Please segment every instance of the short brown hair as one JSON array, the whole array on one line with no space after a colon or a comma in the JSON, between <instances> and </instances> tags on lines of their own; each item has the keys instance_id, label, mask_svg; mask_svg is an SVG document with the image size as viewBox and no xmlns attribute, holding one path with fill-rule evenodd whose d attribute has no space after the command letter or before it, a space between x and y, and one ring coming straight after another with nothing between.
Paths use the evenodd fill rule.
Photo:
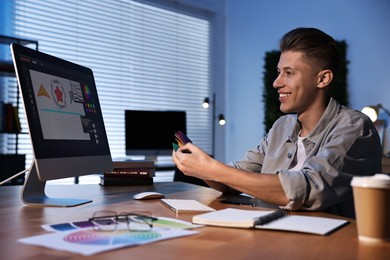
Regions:
<instances>
[{"instance_id":1,"label":"short brown hair","mask_svg":"<svg viewBox=\"0 0 390 260\"><path fill-rule=\"evenodd\" d=\"M329 69L333 72L335 79L338 73L340 60L338 47L336 41L332 37L320 30L315 28L296 28L285 34L282 38L280 42L280 48L281 52L292 51L302 52L308 60L311 65L316 66L316 69L321 70Z\"/></svg>"}]
</instances>

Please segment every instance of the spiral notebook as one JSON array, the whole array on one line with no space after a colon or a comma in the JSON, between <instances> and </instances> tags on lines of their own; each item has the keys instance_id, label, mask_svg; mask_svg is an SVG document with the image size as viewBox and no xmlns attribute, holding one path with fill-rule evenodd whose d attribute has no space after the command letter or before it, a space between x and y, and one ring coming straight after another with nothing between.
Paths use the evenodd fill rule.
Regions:
<instances>
[{"instance_id":1,"label":"spiral notebook","mask_svg":"<svg viewBox=\"0 0 390 260\"><path fill-rule=\"evenodd\" d=\"M284 211L280 210L274 211L268 211L246 210L240 209L229 208L213 212L193 216L192 223L197 224L226 227L263 229L274 230L297 232L325 235L339 228L348 223L347 220L319 217L306 216L290 215L286 215Z\"/></svg>"}]
</instances>

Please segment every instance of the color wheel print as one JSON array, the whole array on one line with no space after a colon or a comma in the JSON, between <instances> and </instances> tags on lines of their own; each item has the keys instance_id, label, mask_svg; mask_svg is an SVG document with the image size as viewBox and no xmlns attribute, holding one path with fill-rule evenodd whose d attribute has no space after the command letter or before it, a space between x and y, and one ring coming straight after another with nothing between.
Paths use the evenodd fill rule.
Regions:
<instances>
[{"instance_id":1,"label":"color wheel print","mask_svg":"<svg viewBox=\"0 0 390 260\"><path fill-rule=\"evenodd\" d=\"M72 243L87 245L107 245L128 244L151 240L159 238L161 235L158 233L152 231L146 232L131 232L126 230L122 231L112 232L99 232L91 230L80 230L82 231L77 231L70 234L64 237L64 241Z\"/></svg>"}]
</instances>

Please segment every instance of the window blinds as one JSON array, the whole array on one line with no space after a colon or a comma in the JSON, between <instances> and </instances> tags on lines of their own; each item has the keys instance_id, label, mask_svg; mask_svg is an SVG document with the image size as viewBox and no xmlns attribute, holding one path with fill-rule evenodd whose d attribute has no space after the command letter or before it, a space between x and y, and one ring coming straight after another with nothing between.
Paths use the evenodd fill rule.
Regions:
<instances>
[{"instance_id":1,"label":"window blinds","mask_svg":"<svg viewBox=\"0 0 390 260\"><path fill-rule=\"evenodd\" d=\"M210 43L211 17L205 13L194 12L181 10L180 5L168 8L137 1L99 0L70 0L66 1L56 0L25 0L16 2L15 9L14 34L18 37L39 40L39 50L91 68L94 72L112 155L114 158L125 157L124 110L128 109L149 110L185 110L187 114L187 131L192 140L207 152L211 152L211 124L212 116L208 110L202 109L201 102L210 94L210 63ZM27 154L27 158L32 158L29 137L23 134L19 139L18 152ZM26 121L22 118L22 128L27 129Z\"/></svg>"}]
</instances>

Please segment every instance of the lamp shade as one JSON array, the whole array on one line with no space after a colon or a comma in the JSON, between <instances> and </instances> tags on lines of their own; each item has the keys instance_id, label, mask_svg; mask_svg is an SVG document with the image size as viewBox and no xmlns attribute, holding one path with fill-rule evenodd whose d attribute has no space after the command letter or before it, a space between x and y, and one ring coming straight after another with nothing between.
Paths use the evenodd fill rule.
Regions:
<instances>
[{"instance_id":1,"label":"lamp shade","mask_svg":"<svg viewBox=\"0 0 390 260\"><path fill-rule=\"evenodd\" d=\"M378 118L379 106L367 106L362 109L362 112L368 116L371 120L373 122L375 122L377 119Z\"/></svg>"},{"instance_id":2,"label":"lamp shade","mask_svg":"<svg viewBox=\"0 0 390 260\"><path fill-rule=\"evenodd\" d=\"M378 118L379 110L385 111L384 112L388 115L386 116L390 116L390 111L383 107L382 104L379 104L377 105L365 107L362 110L363 113L370 117L370 118L374 123Z\"/></svg>"},{"instance_id":3,"label":"lamp shade","mask_svg":"<svg viewBox=\"0 0 390 260\"><path fill-rule=\"evenodd\" d=\"M225 120L223 115L221 113L218 118L218 123L222 126L226 124L226 120Z\"/></svg>"},{"instance_id":4,"label":"lamp shade","mask_svg":"<svg viewBox=\"0 0 390 260\"><path fill-rule=\"evenodd\" d=\"M209 98L206 97L203 102L202 105L202 107L206 109L209 108L210 104Z\"/></svg>"}]
</instances>

